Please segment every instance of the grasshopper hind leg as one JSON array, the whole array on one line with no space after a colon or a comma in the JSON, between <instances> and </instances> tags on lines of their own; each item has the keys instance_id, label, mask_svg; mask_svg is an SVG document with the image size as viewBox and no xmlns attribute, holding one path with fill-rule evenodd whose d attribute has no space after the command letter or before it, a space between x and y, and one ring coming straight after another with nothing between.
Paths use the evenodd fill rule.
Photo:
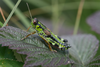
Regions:
<instances>
[{"instance_id":1,"label":"grasshopper hind leg","mask_svg":"<svg viewBox=\"0 0 100 67\"><path fill-rule=\"evenodd\" d=\"M50 43L42 37L40 36L43 40L47 43L50 50L50 51L57 52L56 50L53 50Z\"/></svg>"}]
</instances>

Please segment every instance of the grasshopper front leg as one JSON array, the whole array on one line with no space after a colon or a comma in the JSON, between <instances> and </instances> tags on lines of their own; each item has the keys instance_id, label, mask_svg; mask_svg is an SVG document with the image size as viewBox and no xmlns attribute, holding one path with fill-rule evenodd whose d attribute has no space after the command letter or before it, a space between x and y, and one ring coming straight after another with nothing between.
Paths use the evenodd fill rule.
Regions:
<instances>
[{"instance_id":1,"label":"grasshopper front leg","mask_svg":"<svg viewBox=\"0 0 100 67\"><path fill-rule=\"evenodd\" d=\"M36 33L36 31L33 31L33 32L29 34L25 37L20 40L23 40L27 38L27 37L31 35Z\"/></svg>"}]
</instances>

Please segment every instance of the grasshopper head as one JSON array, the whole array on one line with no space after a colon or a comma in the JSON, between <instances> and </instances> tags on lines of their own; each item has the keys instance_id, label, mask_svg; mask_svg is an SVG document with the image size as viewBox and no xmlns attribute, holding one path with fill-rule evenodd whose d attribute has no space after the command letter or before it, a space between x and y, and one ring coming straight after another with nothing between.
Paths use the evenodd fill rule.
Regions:
<instances>
[{"instance_id":1,"label":"grasshopper head","mask_svg":"<svg viewBox=\"0 0 100 67\"><path fill-rule=\"evenodd\" d=\"M38 23L38 22L37 18L36 18L32 19L32 20L31 24L34 29L35 27Z\"/></svg>"},{"instance_id":2,"label":"grasshopper head","mask_svg":"<svg viewBox=\"0 0 100 67\"><path fill-rule=\"evenodd\" d=\"M36 25L38 24L38 22L37 18L34 18L33 20L33 24Z\"/></svg>"}]
</instances>

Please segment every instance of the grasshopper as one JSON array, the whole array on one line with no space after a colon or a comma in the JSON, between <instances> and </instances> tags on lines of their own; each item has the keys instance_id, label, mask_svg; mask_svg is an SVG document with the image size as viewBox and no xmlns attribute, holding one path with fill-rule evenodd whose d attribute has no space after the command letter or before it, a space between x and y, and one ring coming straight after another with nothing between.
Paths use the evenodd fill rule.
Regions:
<instances>
[{"instance_id":1,"label":"grasshopper","mask_svg":"<svg viewBox=\"0 0 100 67\"><path fill-rule=\"evenodd\" d=\"M68 50L68 48L72 47L68 44L68 40L60 38L60 37L51 32L51 30L50 30L44 25L40 22L39 22L37 18L33 18L35 19L32 19L31 24L31 26L36 30L34 31L26 36L27 37L25 37L20 40L23 40L27 38L29 36L36 33L47 43L50 50L51 51L53 51L52 47L56 48L62 51L64 51ZM28 8L29 10L29 7ZM31 14L30 13L30 15L31 15ZM32 18L32 17L31 16L31 18Z\"/></svg>"}]
</instances>

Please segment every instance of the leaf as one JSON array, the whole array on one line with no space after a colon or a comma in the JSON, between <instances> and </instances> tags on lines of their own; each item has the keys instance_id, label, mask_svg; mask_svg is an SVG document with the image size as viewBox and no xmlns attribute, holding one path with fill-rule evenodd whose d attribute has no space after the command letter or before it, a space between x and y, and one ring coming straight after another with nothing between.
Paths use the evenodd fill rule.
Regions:
<instances>
[{"instance_id":1,"label":"leaf","mask_svg":"<svg viewBox=\"0 0 100 67\"><path fill-rule=\"evenodd\" d=\"M68 44L69 42L71 46L72 46L70 50L69 48L69 52L77 66L75 67L85 66L85 67L91 62L91 58L92 60L95 55L99 46L99 42L96 38L96 37L90 34L85 34L83 35L79 35L73 36L75 35L71 36L67 36L69 37L63 36L61 37L67 39L68 39Z\"/></svg>"},{"instance_id":2,"label":"leaf","mask_svg":"<svg viewBox=\"0 0 100 67\"><path fill-rule=\"evenodd\" d=\"M3 24L0 20L0 25L2 28Z\"/></svg>"},{"instance_id":3,"label":"leaf","mask_svg":"<svg viewBox=\"0 0 100 67\"><path fill-rule=\"evenodd\" d=\"M89 65L90 66L100 66L100 54L99 56L93 59L91 59L91 61Z\"/></svg>"},{"instance_id":4,"label":"leaf","mask_svg":"<svg viewBox=\"0 0 100 67\"><path fill-rule=\"evenodd\" d=\"M98 33L99 35L100 33L100 11L98 11L88 17L87 19L87 23L91 26L92 30Z\"/></svg>"},{"instance_id":5,"label":"leaf","mask_svg":"<svg viewBox=\"0 0 100 67\"><path fill-rule=\"evenodd\" d=\"M16 60L6 59L0 59L0 67L22 67L23 63L22 62L14 61Z\"/></svg>"},{"instance_id":6,"label":"leaf","mask_svg":"<svg viewBox=\"0 0 100 67\"><path fill-rule=\"evenodd\" d=\"M18 53L22 54L26 54L27 55L26 60L24 66L25 67L31 67L39 65L42 65L44 67L49 67L53 66L56 67L54 66L66 65L70 63L71 63L69 58L68 57L67 58L65 54L58 52L53 52L48 49L42 41L42 38L38 37L40 36L32 35L30 36L24 40L20 40L28 34L30 33L21 30L17 28L9 26L6 27L4 27L0 29L0 44L2 44L2 46L9 46L10 49L16 49Z\"/></svg>"},{"instance_id":7,"label":"leaf","mask_svg":"<svg viewBox=\"0 0 100 67\"><path fill-rule=\"evenodd\" d=\"M1 47L1 44L0 46L0 59L5 58L16 60L15 55L14 57L14 52L10 49L7 48L9 47Z\"/></svg>"}]
</instances>

